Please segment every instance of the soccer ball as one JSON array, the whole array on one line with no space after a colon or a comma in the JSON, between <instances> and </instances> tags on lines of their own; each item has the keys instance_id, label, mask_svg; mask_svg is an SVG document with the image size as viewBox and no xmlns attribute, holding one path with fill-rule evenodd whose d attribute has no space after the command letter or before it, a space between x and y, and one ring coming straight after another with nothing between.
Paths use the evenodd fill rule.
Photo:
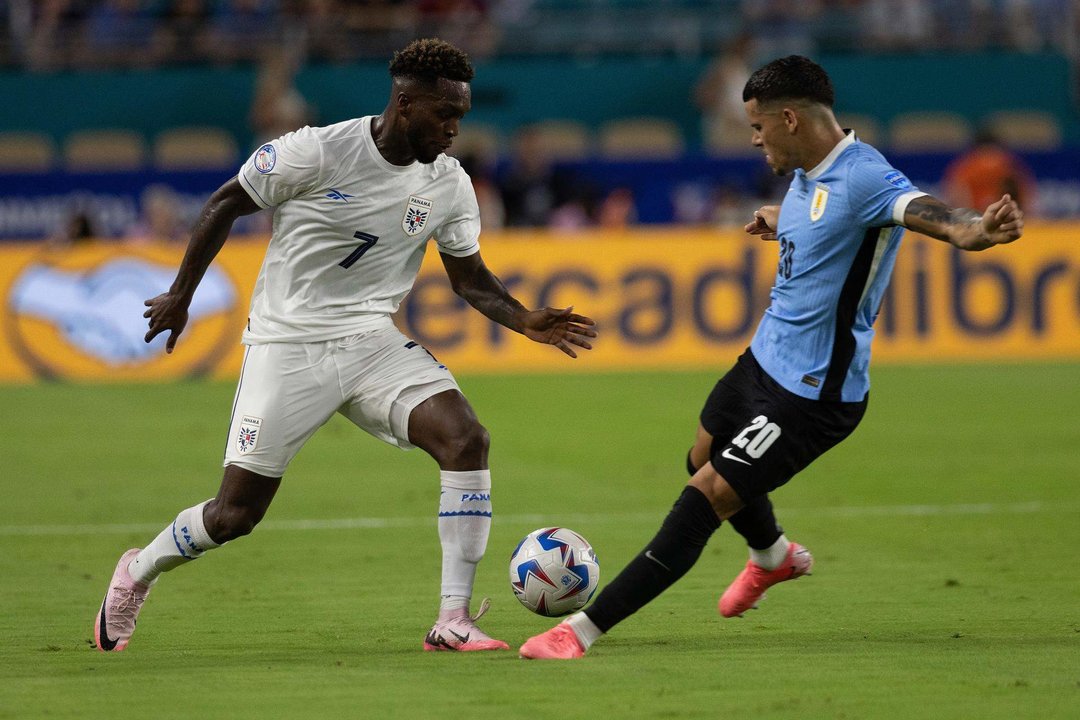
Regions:
<instances>
[{"instance_id":1,"label":"soccer ball","mask_svg":"<svg viewBox=\"0 0 1080 720\"><path fill-rule=\"evenodd\" d=\"M599 579L599 563L591 545L580 535L566 528L551 527L536 530L525 537L512 552L509 571L511 586L516 597L527 609L538 614L551 617L566 615L583 607L595 592Z\"/></svg>"}]
</instances>

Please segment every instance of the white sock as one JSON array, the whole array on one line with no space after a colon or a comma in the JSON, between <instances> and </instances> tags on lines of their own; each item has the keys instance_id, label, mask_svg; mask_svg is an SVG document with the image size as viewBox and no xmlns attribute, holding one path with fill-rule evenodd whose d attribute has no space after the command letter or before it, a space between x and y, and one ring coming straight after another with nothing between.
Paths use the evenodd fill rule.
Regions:
<instances>
[{"instance_id":1,"label":"white sock","mask_svg":"<svg viewBox=\"0 0 1080 720\"><path fill-rule=\"evenodd\" d=\"M591 645L604 634L588 617L584 612L579 612L574 614L564 622L573 630L584 650L588 650Z\"/></svg>"},{"instance_id":2,"label":"white sock","mask_svg":"<svg viewBox=\"0 0 1080 720\"><path fill-rule=\"evenodd\" d=\"M458 617L467 616L469 612L469 597L454 595L446 595L441 597L439 617L440 621Z\"/></svg>"},{"instance_id":3,"label":"white sock","mask_svg":"<svg viewBox=\"0 0 1080 720\"><path fill-rule=\"evenodd\" d=\"M490 470L485 469L473 471L440 471L441 490L438 520L439 535L442 548L442 566L441 595L471 598L477 564L484 555L490 529L492 511Z\"/></svg>"},{"instance_id":4,"label":"white sock","mask_svg":"<svg viewBox=\"0 0 1080 720\"><path fill-rule=\"evenodd\" d=\"M768 548L761 550L750 548L750 560L759 566L766 570L773 570L780 566L784 560L786 556L791 543L783 533L775 543Z\"/></svg>"},{"instance_id":5,"label":"white sock","mask_svg":"<svg viewBox=\"0 0 1080 720\"><path fill-rule=\"evenodd\" d=\"M219 547L207 533L203 519L203 509L210 499L193 507L181 511L172 524L164 529L151 543L141 550L129 566L129 573L136 582L147 585L152 584L160 574L202 556L208 550Z\"/></svg>"}]
</instances>

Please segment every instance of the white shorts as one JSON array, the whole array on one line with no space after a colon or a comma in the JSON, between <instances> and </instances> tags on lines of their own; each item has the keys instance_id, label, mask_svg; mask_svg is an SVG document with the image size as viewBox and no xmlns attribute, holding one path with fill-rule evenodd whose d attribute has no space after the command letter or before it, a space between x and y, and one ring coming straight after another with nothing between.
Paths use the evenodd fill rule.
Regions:
<instances>
[{"instance_id":1,"label":"white shorts","mask_svg":"<svg viewBox=\"0 0 1080 720\"><path fill-rule=\"evenodd\" d=\"M438 393L459 388L452 374L420 345L408 339L392 325L339 339L310 343L268 343L247 346L236 393L223 465L235 465L265 476L280 477L304 444L337 411L357 426L385 442L407 450L415 447L408 441L408 418L418 404Z\"/></svg>"}]
</instances>

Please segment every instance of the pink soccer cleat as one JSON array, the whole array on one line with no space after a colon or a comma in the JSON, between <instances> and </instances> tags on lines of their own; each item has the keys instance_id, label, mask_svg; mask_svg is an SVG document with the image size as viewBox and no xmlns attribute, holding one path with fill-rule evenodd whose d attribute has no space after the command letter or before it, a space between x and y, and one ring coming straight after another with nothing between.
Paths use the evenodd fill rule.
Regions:
<instances>
[{"instance_id":1,"label":"pink soccer cleat","mask_svg":"<svg viewBox=\"0 0 1080 720\"><path fill-rule=\"evenodd\" d=\"M491 638L477 627L475 623L490 607L490 602L486 597L473 617L466 614L450 617L441 616L426 636L424 643L424 651L457 651L462 652L500 650L509 650L507 642Z\"/></svg>"},{"instance_id":2,"label":"pink soccer cleat","mask_svg":"<svg viewBox=\"0 0 1080 720\"><path fill-rule=\"evenodd\" d=\"M532 637L523 644L519 650L519 657L526 659L576 659L584 656L585 650L570 625L564 622L539 635Z\"/></svg>"},{"instance_id":3,"label":"pink soccer cleat","mask_svg":"<svg viewBox=\"0 0 1080 720\"><path fill-rule=\"evenodd\" d=\"M134 582L128 571L128 566L139 552L141 548L134 548L125 552L121 557L115 569L96 621L94 629L95 642L98 649L103 652L120 651L125 649L135 628L140 609L150 590L149 586Z\"/></svg>"},{"instance_id":4,"label":"pink soccer cleat","mask_svg":"<svg viewBox=\"0 0 1080 720\"><path fill-rule=\"evenodd\" d=\"M813 557L806 548L796 543L791 543L784 560L776 569L768 571L749 560L744 569L728 587L719 600L718 608L721 615L725 617L740 616L749 609L756 608L768 588L780 582L794 579L809 574L813 564Z\"/></svg>"}]
</instances>

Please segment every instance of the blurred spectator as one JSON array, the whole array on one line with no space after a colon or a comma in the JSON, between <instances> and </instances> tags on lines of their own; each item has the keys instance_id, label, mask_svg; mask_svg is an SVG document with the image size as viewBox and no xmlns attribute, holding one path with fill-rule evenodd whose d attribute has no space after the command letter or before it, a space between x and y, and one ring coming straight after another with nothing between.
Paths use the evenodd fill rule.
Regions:
<instances>
[{"instance_id":1,"label":"blurred spectator","mask_svg":"<svg viewBox=\"0 0 1080 720\"><path fill-rule=\"evenodd\" d=\"M488 3L483 0L417 0L416 4L418 15L418 36L437 36L460 47L475 58L489 56L495 52L499 36L498 28L490 19L488 13Z\"/></svg>"},{"instance_id":2,"label":"blurred spectator","mask_svg":"<svg viewBox=\"0 0 1080 720\"><path fill-rule=\"evenodd\" d=\"M551 159L540 135L532 126L525 126L518 131L513 144L513 154L498 178L499 185L506 214L506 225L513 227L542 227L554 223L563 229L584 226L592 223L595 200L593 191L580 181L570 169L556 166Z\"/></svg>"},{"instance_id":3,"label":"blurred spectator","mask_svg":"<svg viewBox=\"0 0 1080 720\"><path fill-rule=\"evenodd\" d=\"M65 215L47 241L47 245L52 249L67 247L88 242L100 237L91 200L83 194L77 194L71 198L69 206Z\"/></svg>"},{"instance_id":4,"label":"blurred spectator","mask_svg":"<svg viewBox=\"0 0 1080 720\"><path fill-rule=\"evenodd\" d=\"M875 48L879 51L908 50L923 50L936 44L937 33L935 27L933 10L927 0L865 0L861 6L860 23L861 47Z\"/></svg>"},{"instance_id":5,"label":"blurred spectator","mask_svg":"<svg viewBox=\"0 0 1080 720\"><path fill-rule=\"evenodd\" d=\"M157 25L153 14L142 0L104 0L92 5L84 23L76 57L77 64L81 67L145 66L155 64L164 57L161 47L155 42Z\"/></svg>"},{"instance_id":6,"label":"blurred spectator","mask_svg":"<svg viewBox=\"0 0 1080 720\"><path fill-rule=\"evenodd\" d=\"M171 0L162 17L162 24L159 30L159 42L163 50L173 63L184 65L203 62L209 58L208 40L208 28L210 15L209 0Z\"/></svg>"},{"instance_id":7,"label":"blurred spectator","mask_svg":"<svg viewBox=\"0 0 1080 720\"><path fill-rule=\"evenodd\" d=\"M347 32L347 28L343 21L343 11L338 0L292 0L285 5L284 12L285 19L283 23L286 35L285 42L286 46L299 46L302 50L302 57L306 60L335 62L348 59L352 53Z\"/></svg>"},{"instance_id":8,"label":"blurred spectator","mask_svg":"<svg viewBox=\"0 0 1080 720\"><path fill-rule=\"evenodd\" d=\"M741 0L741 14L749 32L757 38L762 54L771 57L779 57L792 54L813 55L816 49L814 25L822 11L822 0Z\"/></svg>"},{"instance_id":9,"label":"blurred spectator","mask_svg":"<svg viewBox=\"0 0 1080 720\"><path fill-rule=\"evenodd\" d=\"M712 149L735 146L736 138L743 138L745 147L750 148L749 137L750 133L742 98L742 91L753 69L755 46L753 36L743 33L736 37L720 56L713 62L698 82L695 89L695 101L702 114L703 124L702 132L705 146Z\"/></svg>"},{"instance_id":10,"label":"blurred spectator","mask_svg":"<svg viewBox=\"0 0 1080 720\"><path fill-rule=\"evenodd\" d=\"M126 238L129 242L140 244L169 243L186 243L189 238L189 228L182 218L180 200L175 192L169 186L162 184L152 184L144 190L140 198L141 216L134 226L130 228Z\"/></svg>"},{"instance_id":11,"label":"blurred spectator","mask_svg":"<svg viewBox=\"0 0 1080 720\"><path fill-rule=\"evenodd\" d=\"M997 200L1005 193L1009 193L1027 215L1033 215L1036 209L1035 182L1033 175L1021 158L1006 148L992 133L981 129L976 136L974 145L951 162L944 172L945 197L956 207L984 207Z\"/></svg>"},{"instance_id":12,"label":"blurred spectator","mask_svg":"<svg viewBox=\"0 0 1080 720\"><path fill-rule=\"evenodd\" d=\"M637 213L634 193L628 188L620 187L612 190L602 201L598 210L597 224L603 229L613 229L626 228L637 223Z\"/></svg>"},{"instance_id":13,"label":"blurred spectator","mask_svg":"<svg viewBox=\"0 0 1080 720\"><path fill-rule=\"evenodd\" d=\"M225 64L237 62L258 60L267 48L277 47L280 41L281 19L276 3L272 0L221 0L212 17L209 32L210 41L208 45L213 60Z\"/></svg>"},{"instance_id":14,"label":"blurred spectator","mask_svg":"<svg viewBox=\"0 0 1080 720\"><path fill-rule=\"evenodd\" d=\"M481 227L483 231L490 231L502 229L506 223L506 212L499 189L494 179L494 169L490 161L478 154L468 154L459 158L462 167L471 179L479 208Z\"/></svg>"},{"instance_id":15,"label":"blurred spectator","mask_svg":"<svg viewBox=\"0 0 1080 720\"><path fill-rule=\"evenodd\" d=\"M867 52L937 49L975 50L1004 47L1026 51L1054 49L1072 58L1080 57L1080 0L700 0L678 4L633 2L631 9L614 0L577 0L557 4L557 9L533 0L0 0L0 31L10 36L0 44L0 62L16 63L35 70L79 67L75 51L82 42L105 49L98 55L85 51L77 54L95 65L143 66L150 62L191 63L210 53L216 63L255 61L266 47L300 43L312 60L333 62L381 56L411 37L435 35L457 42L477 58L495 55L636 54L674 53L693 57L728 41L732 27L756 37L761 54L773 57L794 53L812 55L819 46Z\"/></svg>"},{"instance_id":16,"label":"blurred spectator","mask_svg":"<svg viewBox=\"0 0 1080 720\"><path fill-rule=\"evenodd\" d=\"M526 126L519 131L514 140L513 154L500 179L500 186L506 217L506 226L543 226L547 224L550 216L556 205L554 170L538 133Z\"/></svg>"},{"instance_id":17,"label":"blurred spectator","mask_svg":"<svg viewBox=\"0 0 1080 720\"><path fill-rule=\"evenodd\" d=\"M88 2L77 0L42 0L36 3L22 2L23 16L30 19L29 25L23 23L26 40L24 44L25 60L28 68L32 70L53 70L68 65L72 44L72 38L85 17L88 7Z\"/></svg>"},{"instance_id":18,"label":"blurred spectator","mask_svg":"<svg viewBox=\"0 0 1080 720\"><path fill-rule=\"evenodd\" d=\"M313 110L294 83L297 62L290 52L267 52L259 71L249 115L249 122L257 143L269 141L309 124L313 119Z\"/></svg>"}]
</instances>

